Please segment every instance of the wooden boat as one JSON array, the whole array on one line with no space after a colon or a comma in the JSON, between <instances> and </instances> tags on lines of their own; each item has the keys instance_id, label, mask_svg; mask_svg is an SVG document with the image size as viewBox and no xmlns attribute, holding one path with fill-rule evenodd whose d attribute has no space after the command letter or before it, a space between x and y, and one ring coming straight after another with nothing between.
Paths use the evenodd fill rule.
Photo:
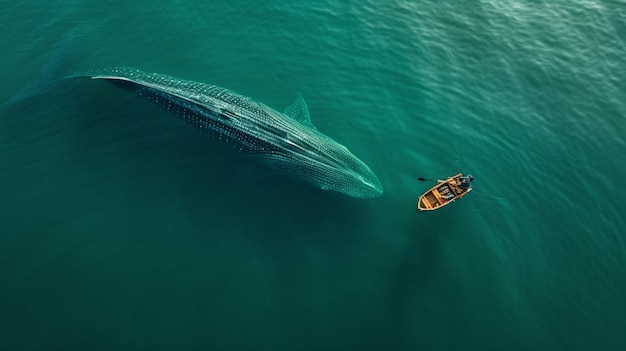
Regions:
<instances>
[{"instance_id":1,"label":"wooden boat","mask_svg":"<svg viewBox=\"0 0 626 351\"><path fill-rule=\"evenodd\" d=\"M417 204L417 210L422 211L432 211L440 208L464 196L472 190L470 183L473 179L472 175L464 176L460 173L445 180L437 180L438 184L432 187L419 197Z\"/></svg>"}]
</instances>

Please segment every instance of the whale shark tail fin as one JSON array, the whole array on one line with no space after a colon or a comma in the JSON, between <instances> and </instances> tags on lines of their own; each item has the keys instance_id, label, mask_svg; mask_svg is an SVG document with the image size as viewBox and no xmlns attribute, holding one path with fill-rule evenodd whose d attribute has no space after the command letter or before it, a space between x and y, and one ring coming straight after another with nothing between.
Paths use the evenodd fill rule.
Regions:
<instances>
[{"instance_id":1,"label":"whale shark tail fin","mask_svg":"<svg viewBox=\"0 0 626 351\"><path fill-rule=\"evenodd\" d=\"M69 67L70 58L69 54L71 50L74 39L74 30L65 33L48 59L42 68L38 77L32 82L17 92L5 102L5 105L11 105L45 93L54 87L57 83L65 78L63 75Z\"/></svg>"}]
</instances>

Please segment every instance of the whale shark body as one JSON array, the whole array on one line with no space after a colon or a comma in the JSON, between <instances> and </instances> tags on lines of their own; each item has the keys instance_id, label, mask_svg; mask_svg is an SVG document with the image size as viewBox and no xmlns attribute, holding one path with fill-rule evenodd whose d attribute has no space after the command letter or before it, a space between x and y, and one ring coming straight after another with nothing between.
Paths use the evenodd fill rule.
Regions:
<instances>
[{"instance_id":1,"label":"whale shark body","mask_svg":"<svg viewBox=\"0 0 626 351\"><path fill-rule=\"evenodd\" d=\"M88 78L107 81L117 87L137 94L197 128L212 135L219 140L233 145L241 152L253 155L277 171L325 190L335 191L357 198L374 198L382 195L383 191L381 183L369 167L355 156L344 146L318 131L311 122L306 104L301 96L282 113L249 98L213 85L183 80L165 75L145 72L129 68L113 68L84 75L68 77L69 78Z\"/></svg>"}]
</instances>

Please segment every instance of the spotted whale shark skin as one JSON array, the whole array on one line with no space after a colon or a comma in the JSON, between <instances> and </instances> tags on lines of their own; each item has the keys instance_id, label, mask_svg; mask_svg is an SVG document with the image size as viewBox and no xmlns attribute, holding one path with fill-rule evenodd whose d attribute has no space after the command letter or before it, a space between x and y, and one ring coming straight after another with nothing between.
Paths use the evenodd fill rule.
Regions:
<instances>
[{"instance_id":1,"label":"spotted whale shark skin","mask_svg":"<svg viewBox=\"0 0 626 351\"><path fill-rule=\"evenodd\" d=\"M324 190L334 191L358 198L374 198L382 195L383 190L381 183L369 167L354 155L344 146L316 130L311 122L306 104L299 94L295 103L287 108L283 114L265 105L221 87L197 82L183 80L167 75L145 72L131 68L121 67L97 71L71 78L80 77L107 81L119 88L135 93L195 127L214 136L218 140L235 146L240 152L253 155L278 172L313 185Z\"/></svg>"}]
</instances>

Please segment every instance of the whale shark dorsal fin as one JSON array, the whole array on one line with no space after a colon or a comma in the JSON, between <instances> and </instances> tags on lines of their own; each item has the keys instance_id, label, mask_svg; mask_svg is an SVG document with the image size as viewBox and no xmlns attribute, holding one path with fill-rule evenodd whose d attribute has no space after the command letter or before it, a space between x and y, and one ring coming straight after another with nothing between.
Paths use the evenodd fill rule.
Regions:
<instances>
[{"instance_id":1,"label":"whale shark dorsal fin","mask_svg":"<svg viewBox=\"0 0 626 351\"><path fill-rule=\"evenodd\" d=\"M311 128L316 129L312 123L310 117L309 111L305 101L300 94L298 94L295 102L284 110L284 114L294 119L304 125Z\"/></svg>"}]
</instances>

